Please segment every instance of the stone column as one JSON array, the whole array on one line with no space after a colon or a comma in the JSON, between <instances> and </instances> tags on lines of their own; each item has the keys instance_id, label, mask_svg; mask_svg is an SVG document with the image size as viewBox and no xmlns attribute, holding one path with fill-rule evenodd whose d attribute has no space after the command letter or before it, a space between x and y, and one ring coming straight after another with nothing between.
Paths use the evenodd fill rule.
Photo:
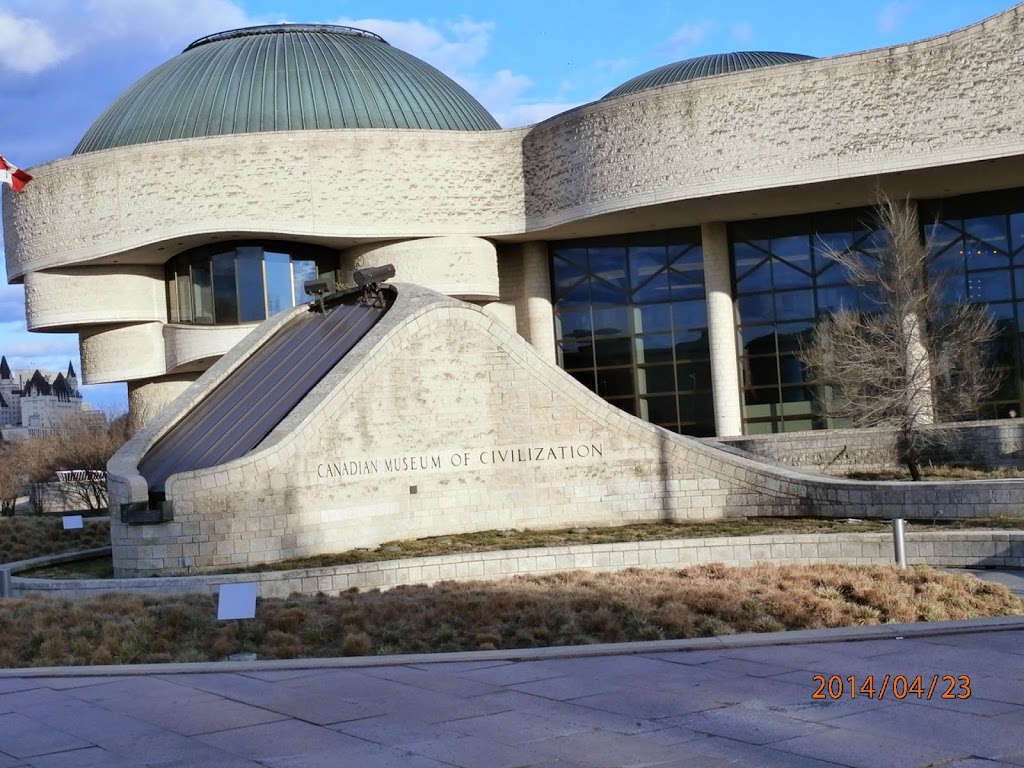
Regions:
<instances>
[{"instance_id":1,"label":"stone column","mask_svg":"<svg viewBox=\"0 0 1024 768\"><path fill-rule=\"evenodd\" d=\"M544 359L554 365L557 361L554 334L554 316L551 296L550 267L546 242L536 241L522 244L522 294L525 300L525 317L518 317L518 330Z\"/></svg>"},{"instance_id":2,"label":"stone column","mask_svg":"<svg viewBox=\"0 0 1024 768\"><path fill-rule=\"evenodd\" d=\"M701 230L707 309L716 433L718 437L737 436L742 434L742 414L737 347L737 329L731 289L731 276L727 229L725 223L702 224Z\"/></svg>"},{"instance_id":3,"label":"stone column","mask_svg":"<svg viewBox=\"0 0 1024 768\"><path fill-rule=\"evenodd\" d=\"M497 263L499 287L499 299L482 305L487 313L507 326L512 330L518 332L518 293L522 280L522 260L519 246L514 244L499 244L497 248Z\"/></svg>"},{"instance_id":4,"label":"stone column","mask_svg":"<svg viewBox=\"0 0 1024 768\"><path fill-rule=\"evenodd\" d=\"M198 371L194 373L180 374L128 382L129 422L133 431L139 429L154 418L173 400L201 375Z\"/></svg>"}]
</instances>

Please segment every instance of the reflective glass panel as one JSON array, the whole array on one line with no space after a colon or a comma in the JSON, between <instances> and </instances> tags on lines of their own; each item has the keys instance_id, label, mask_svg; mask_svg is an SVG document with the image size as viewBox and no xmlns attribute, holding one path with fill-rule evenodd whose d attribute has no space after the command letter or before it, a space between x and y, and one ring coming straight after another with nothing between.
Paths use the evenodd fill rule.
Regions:
<instances>
[{"instance_id":1,"label":"reflective glass panel","mask_svg":"<svg viewBox=\"0 0 1024 768\"><path fill-rule=\"evenodd\" d=\"M214 320L214 304L209 265L205 264L194 264L191 268L191 279L193 294L193 300L194 322L202 324L212 324Z\"/></svg>"},{"instance_id":2,"label":"reflective glass panel","mask_svg":"<svg viewBox=\"0 0 1024 768\"><path fill-rule=\"evenodd\" d=\"M656 424L663 424L674 423L678 421L677 404L677 399L675 395L669 396L643 398L646 407L648 420Z\"/></svg>"},{"instance_id":3,"label":"reflective glass panel","mask_svg":"<svg viewBox=\"0 0 1024 768\"><path fill-rule=\"evenodd\" d=\"M775 314L772 293L738 296L737 303L741 324L761 324L773 322Z\"/></svg>"},{"instance_id":4,"label":"reflective glass panel","mask_svg":"<svg viewBox=\"0 0 1024 768\"><path fill-rule=\"evenodd\" d=\"M597 378L598 394L604 397L614 397L635 394L634 373L631 368L609 369L605 368L597 370Z\"/></svg>"},{"instance_id":5,"label":"reflective glass panel","mask_svg":"<svg viewBox=\"0 0 1024 768\"><path fill-rule=\"evenodd\" d=\"M598 367L605 366L631 365L633 361L631 339L627 337L613 338L596 337L594 340L595 362Z\"/></svg>"},{"instance_id":6,"label":"reflective glass panel","mask_svg":"<svg viewBox=\"0 0 1024 768\"><path fill-rule=\"evenodd\" d=\"M666 271L662 271L649 280L633 293L633 301L636 303L644 303L667 302L671 301L670 285L668 275Z\"/></svg>"},{"instance_id":7,"label":"reflective glass panel","mask_svg":"<svg viewBox=\"0 0 1024 768\"><path fill-rule=\"evenodd\" d=\"M671 334L636 336L636 356L637 363L647 363L672 362L673 356L673 340Z\"/></svg>"},{"instance_id":8,"label":"reflective glass panel","mask_svg":"<svg viewBox=\"0 0 1024 768\"><path fill-rule=\"evenodd\" d=\"M702 292L702 296L698 299L675 303L673 307L673 318L674 326L678 329L700 329L707 328L707 308Z\"/></svg>"},{"instance_id":9,"label":"reflective glass panel","mask_svg":"<svg viewBox=\"0 0 1024 768\"><path fill-rule=\"evenodd\" d=\"M236 266L239 302L239 322L252 322L261 321L266 318L266 299L264 291L264 266L262 249L257 247L242 247L237 250L237 262Z\"/></svg>"},{"instance_id":10,"label":"reflective glass panel","mask_svg":"<svg viewBox=\"0 0 1024 768\"><path fill-rule=\"evenodd\" d=\"M315 261L293 261L292 268L294 284L294 306L309 302L314 298L305 292L304 287L306 281L317 279L318 275L317 270L317 265Z\"/></svg>"},{"instance_id":11,"label":"reflective glass panel","mask_svg":"<svg viewBox=\"0 0 1024 768\"><path fill-rule=\"evenodd\" d=\"M813 291L788 291L775 293L775 316L778 321L783 321L815 317Z\"/></svg>"},{"instance_id":12,"label":"reflective glass panel","mask_svg":"<svg viewBox=\"0 0 1024 768\"><path fill-rule=\"evenodd\" d=\"M972 302L987 302L1008 300L1012 298L1012 283L1006 279L1006 272L1002 270L996 271L974 272L968 274L968 299Z\"/></svg>"},{"instance_id":13,"label":"reflective glass panel","mask_svg":"<svg viewBox=\"0 0 1024 768\"><path fill-rule=\"evenodd\" d=\"M175 284L177 295L177 313L173 321L183 323L192 323L194 320L192 306L191 283L189 278L187 265L178 265L175 277Z\"/></svg>"},{"instance_id":14,"label":"reflective glass panel","mask_svg":"<svg viewBox=\"0 0 1024 768\"><path fill-rule=\"evenodd\" d=\"M666 303L640 306L637 310L636 331L642 333L667 332L672 329L672 306Z\"/></svg>"},{"instance_id":15,"label":"reflective glass panel","mask_svg":"<svg viewBox=\"0 0 1024 768\"><path fill-rule=\"evenodd\" d=\"M665 247L644 246L642 247L630 247L629 252L629 261L631 286L634 291L655 276L657 272L666 266Z\"/></svg>"},{"instance_id":16,"label":"reflective glass panel","mask_svg":"<svg viewBox=\"0 0 1024 768\"><path fill-rule=\"evenodd\" d=\"M265 257L267 312L272 315L294 306L292 301L293 295L291 262L289 254L266 252Z\"/></svg>"},{"instance_id":17,"label":"reflective glass panel","mask_svg":"<svg viewBox=\"0 0 1024 768\"><path fill-rule=\"evenodd\" d=\"M216 254L212 260L213 288L215 307L215 315L218 323L225 324L234 324L238 322L237 292L235 269L235 251L230 251L225 253Z\"/></svg>"},{"instance_id":18,"label":"reflective glass panel","mask_svg":"<svg viewBox=\"0 0 1024 768\"><path fill-rule=\"evenodd\" d=\"M675 371L673 366L668 365L642 367L639 380L644 384L638 388L641 392L659 393L676 391Z\"/></svg>"},{"instance_id":19,"label":"reflective glass panel","mask_svg":"<svg viewBox=\"0 0 1024 768\"><path fill-rule=\"evenodd\" d=\"M627 290L626 257L626 249L621 247L588 248L588 260L590 273L620 290Z\"/></svg>"},{"instance_id":20,"label":"reflective glass panel","mask_svg":"<svg viewBox=\"0 0 1024 768\"><path fill-rule=\"evenodd\" d=\"M559 332L559 338L570 338L589 337L592 335L590 310L587 309L579 311L567 311L558 313L556 320L556 326Z\"/></svg>"}]
</instances>

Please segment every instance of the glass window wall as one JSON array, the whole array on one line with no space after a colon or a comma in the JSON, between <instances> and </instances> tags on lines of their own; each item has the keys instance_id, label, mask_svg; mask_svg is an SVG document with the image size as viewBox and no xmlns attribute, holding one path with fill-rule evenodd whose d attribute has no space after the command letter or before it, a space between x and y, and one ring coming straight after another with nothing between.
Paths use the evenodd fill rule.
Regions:
<instances>
[{"instance_id":1,"label":"glass window wall","mask_svg":"<svg viewBox=\"0 0 1024 768\"><path fill-rule=\"evenodd\" d=\"M852 287L844 270L827 255L835 251L854 251L869 256L879 245L868 224L872 218L871 210L857 209L828 214L760 220L735 224L729 227L735 298L738 316L744 431L748 434L849 426L829 415L830 389L809 386L807 373L797 356L801 346L810 342L817 318L840 309L871 309L870 296Z\"/></svg>"},{"instance_id":2,"label":"glass window wall","mask_svg":"<svg viewBox=\"0 0 1024 768\"><path fill-rule=\"evenodd\" d=\"M261 321L281 311L311 300L303 288L305 281L322 276L333 276L338 268L338 255L333 251L304 245L275 243L272 248L252 243L231 243L198 248L175 256L167 264L169 315L172 323L231 325Z\"/></svg>"},{"instance_id":3,"label":"glass window wall","mask_svg":"<svg viewBox=\"0 0 1024 768\"><path fill-rule=\"evenodd\" d=\"M699 229L690 229L551 243L556 329L559 363L569 374L619 408L671 430L686 434L706 436L715 434L702 254Z\"/></svg>"},{"instance_id":4,"label":"glass window wall","mask_svg":"<svg viewBox=\"0 0 1024 768\"><path fill-rule=\"evenodd\" d=\"M999 329L999 337L991 343L990 360L1002 375L1000 388L987 404L982 415L990 417L1007 417L1012 412L1021 416L1024 387L1024 245L1024 189L1006 191L924 202L920 203L920 215L932 259L930 266L932 278L942 280L946 300L985 304Z\"/></svg>"}]
</instances>

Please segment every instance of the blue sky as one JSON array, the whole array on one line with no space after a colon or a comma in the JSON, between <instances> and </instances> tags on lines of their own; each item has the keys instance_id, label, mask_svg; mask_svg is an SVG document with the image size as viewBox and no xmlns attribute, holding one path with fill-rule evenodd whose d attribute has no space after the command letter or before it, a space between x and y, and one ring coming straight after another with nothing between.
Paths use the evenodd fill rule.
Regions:
<instances>
[{"instance_id":1,"label":"blue sky","mask_svg":"<svg viewBox=\"0 0 1024 768\"><path fill-rule=\"evenodd\" d=\"M348 24L378 33L395 46L424 59L459 81L490 110L504 127L524 126L598 97L635 75L674 61L710 53L744 50L768 50L827 56L900 44L948 32L1012 7L1010 0L751 0L634 0L628 3L593 0L498 0L488 3L453 0L372 2L363 0L0 0L0 154L24 168L68 155L102 110L134 81L202 35L243 26L284 21ZM25 329L23 288L6 285L6 269L0 258L0 350L14 368L65 369L69 359L80 369L76 335L30 334ZM99 408L125 409L125 385L85 387L86 398Z\"/></svg>"}]
</instances>

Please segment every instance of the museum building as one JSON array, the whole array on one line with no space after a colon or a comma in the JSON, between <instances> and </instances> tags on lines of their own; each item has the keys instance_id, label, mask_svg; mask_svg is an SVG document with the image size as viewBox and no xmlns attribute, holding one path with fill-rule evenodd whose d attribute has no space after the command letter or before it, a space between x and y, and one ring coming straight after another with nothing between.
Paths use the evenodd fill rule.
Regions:
<instances>
[{"instance_id":1,"label":"museum building","mask_svg":"<svg viewBox=\"0 0 1024 768\"><path fill-rule=\"evenodd\" d=\"M521 335L542 357L621 410L681 434L719 436L838 427L794 354L819 318L839 308L869 308L828 253L830 249L871 252L880 246L870 211L879 191L913 200L936 266L952 274L951 297L985 304L1001 328L995 363L1007 373L987 415L1024 412L1024 42L1024 7L1018 6L969 27L913 44L820 59L790 53L746 52L698 57L639 75L598 100L531 126L503 130L472 96L442 73L369 32L336 26L292 24L240 29L202 38L128 88L95 122L71 155L30 169L35 179L22 194L2 193L8 279L25 285L28 328L80 334L83 383L127 381L132 412L147 421L266 318L309 301L302 285L319 276L345 283L357 268L392 262L400 279L473 304Z\"/></svg>"}]
</instances>

